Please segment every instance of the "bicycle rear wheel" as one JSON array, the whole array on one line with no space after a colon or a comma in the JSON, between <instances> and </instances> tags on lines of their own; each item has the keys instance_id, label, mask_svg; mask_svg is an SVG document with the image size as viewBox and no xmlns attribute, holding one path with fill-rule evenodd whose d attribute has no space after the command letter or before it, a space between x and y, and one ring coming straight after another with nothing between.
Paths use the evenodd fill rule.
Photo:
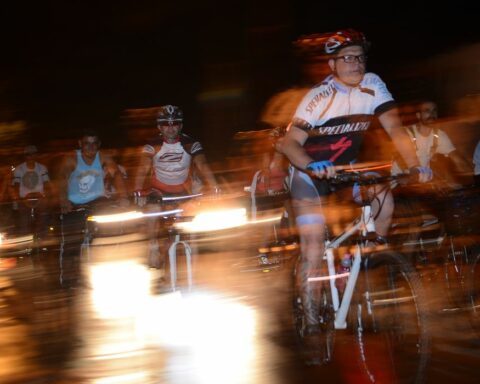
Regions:
<instances>
[{"instance_id":1,"label":"bicycle rear wheel","mask_svg":"<svg viewBox=\"0 0 480 384\"><path fill-rule=\"evenodd\" d=\"M352 305L350 316L358 345L360 364L369 380L375 382L416 383L423 381L430 352L430 340L427 324L426 300L419 277L411 265L401 254L390 252L369 254L364 260L363 269L359 275L355 296Z\"/></svg>"}]
</instances>

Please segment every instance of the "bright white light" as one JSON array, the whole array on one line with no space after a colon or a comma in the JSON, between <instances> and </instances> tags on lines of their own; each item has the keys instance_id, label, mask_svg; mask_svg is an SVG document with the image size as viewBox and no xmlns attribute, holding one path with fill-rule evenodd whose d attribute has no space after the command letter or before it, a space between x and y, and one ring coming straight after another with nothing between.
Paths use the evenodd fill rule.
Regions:
<instances>
[{"instance_id":1,"label":"bright white light","mask_svg":"<svg viewBox=\"0 0 480 384\"><path fill-rule=\"evenodd\" d=\"M96 384L109 384L126 383L130 384L137 383L144 383L147 378L146 372L137 372L121 375L108 377L97 379L93 381Z\"/></svg>"},{"instance_id":2,"label":"bright white light","mask_svg":"<svg viewBox=\"0 0 480 384\"><path fill-rule=\"evenodd\" d=\"M116 214L104 215L96 215L88 217L88 220L100 223L109 223L125 221L138 219L143 217L143 213L138 211L128 211L130 212L125 212Z\"/></svg>"},{"instance_id":3,"label":"bright white light","mask_svg":"<svg viewBox=\"0 0 480 384\"><path fill-rule=\"evenodd\" d=\"M189 296L183 296L179 293L169 295L162 295L149 305L149 310L138 323L139 336L147 342L157 344L163 347L179 348L183 350L187 347L191 352L195 382L213 384L236 383L249 382L245 376L256 359L255 340L256 322L254 309L236 301L206 294L196 294ZM171 370L172 382L182 382L182 376L186 372Z\"/></svg>"},{"instance_id":4,"label":"bright white light","mask_svg":"<svg viewBox=\"0 0 480 384\"><path fill-rule=\"evenodd\" d=\"M245 225L247 223L246 210L245 208L239 208L235 209L210 211L200 213L190 222L176 224L181 228L191 232L200 232L213 231L237 227Z\"/></svg>"},{"instance_id":5,"label":"bright white light","mask_svg":"<svg viewBox=\"0 0 480 384\"><path fill-rule=\"evenodd\" d=\"M92 286L92 296L94 307L101 318L118 318L132 316L141 311L149 294L150 277L147 269L143 266L132 261L120 261L118 262L107 262L96 264L90 266L90 282Z\"/></svg>"},{"instance_id":6,"label":"bright white light","mask_svg":"<svg viewBox=\"0 0 480 384\"><path fill-rule=\"evenodd\" d=\"M174 209L174 210L151 212L145 213L137 211L132 211L115 214L103 215L94 215L88 217L88 221L91 221L101 223L109 223L122 222L126 221L135 220L147 217L168 216L182 213L184 211L181 209Z\"/></svg>"}]
</instances>

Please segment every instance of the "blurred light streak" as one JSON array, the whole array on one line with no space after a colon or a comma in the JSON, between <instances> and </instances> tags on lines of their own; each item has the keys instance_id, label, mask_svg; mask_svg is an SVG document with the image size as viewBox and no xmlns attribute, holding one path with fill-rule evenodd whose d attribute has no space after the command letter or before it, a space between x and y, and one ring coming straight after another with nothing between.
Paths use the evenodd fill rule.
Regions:
<instances>
[{"instance_id":1,"label":"blurred light streak","mask_svg":"<svg viewBox=\"0 0 480 384\"><path fill-rule=\"evenodd\" d=\"M103 215L94 215L88 217L88 221L91 221L101 223L110 223L127 221L140 219L145 217L168 216L181 213L184 211L181 209L176 209L174 210L162 211L145 213L137 211L132 211L115 214Z\"/></svg>"},{"instance_id":2,"label":"blurred light streak","mask_svg":"<svg viewBox=\"0 0 480 384\"><path fill-rule=\"evenodd\" d=\"M247 223L246 212L246 208L239 208L237 209L222 210L212 211L208 211L197 214L191 222L179 223L175 225L190 232L198 232L213 231L243 226Z\"/></svg>"}]
</instances>

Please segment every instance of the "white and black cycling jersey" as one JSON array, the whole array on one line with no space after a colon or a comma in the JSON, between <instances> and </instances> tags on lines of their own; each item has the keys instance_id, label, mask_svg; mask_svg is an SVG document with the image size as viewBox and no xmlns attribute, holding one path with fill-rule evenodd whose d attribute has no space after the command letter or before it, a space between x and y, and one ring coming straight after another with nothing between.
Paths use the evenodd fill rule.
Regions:
<instances>
[{"instance_id":1,"label":"white and black cycling jersey","mask_svg":"<svg viewBox=\"0 0 480 384\"><path fill-rule=\"evenodd\" d=\"M336 81L332 75L328 76L324 81L310 90L305 96L297 108L293 119L292 124L308 133L308 137L304 145L306 152L315 160L329 160L336 164L347 164L354 160L358 154L362 141L363 134L369 127L375 115L379 115L395 107L395 103L385 84L376 74L367 73L357 87L348 87Z\"/></svg>"},{"instance_id":2,"label":"white and black cycling jersey","mask_svg":"<svg viewBox=\"0 0 480 384\"><path fill-rule=\"evenodd\" d=\"M166 192L182 192L189 189L191 182L191 163L194 156L203 153L202 145L197 141L185 134L181 134L176 142L172 143L167 143L160 137L152 141L143 147L143 153L151 157L153 170L152 179L152 187Z\"/></svg>"}]
</instances>

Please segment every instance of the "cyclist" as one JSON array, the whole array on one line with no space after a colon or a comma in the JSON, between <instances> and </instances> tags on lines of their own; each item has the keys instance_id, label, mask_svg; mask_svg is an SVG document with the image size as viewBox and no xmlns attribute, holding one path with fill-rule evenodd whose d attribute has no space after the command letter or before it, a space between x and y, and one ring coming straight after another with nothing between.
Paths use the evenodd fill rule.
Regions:
<instances>
[{"instance_id":1,"label":"cyclist","mask_svg":"<svg viewBox=\"0 0 480 384\"><path fill-rule=\"evenodd\" d=\"M447 134L436 126L438 115L437 105L431 101L424 101L419 103L415 115L417 119L416 123L405 128L415 146L417 156L421 165L425 167L430 167L432 161L434 164L436 155L442 155L451 159L457 171L464 174L471 174L472 170L471 167L463 157L456 149ZM401 160L393 162L392 171L393 174L408 172Z\"/></svg>"},{"instance_id":2,"label":"cyclist","mask_svg":"<svg viewBox=\"0 0 480 384\"><path fill-rule=\"evenodd\" d=\"M291 185L290 189L296 220L301 242L301 271L298 275L307 325L307 334L315 335L320 330L319 315L318 285L308 284L308 278L315 275L321 269L325 235L325 221L322 205L323 197L330 192L326 179L334 177L336 165L348 165L354 162L360 147L363 134L368 128L375 115L391 138L408 167L418 173L419 181L426 182L431 178L431 170L420 165L408 135L402 128L401 121L393 99L382 80L375 74L366 72L367 51L370 46L363 33L350 29L327 34L316 40L322 47L327 58L331 74L309 91L298 106L293 118L291 126L284 139L281 150L291 161ZM376 218L376 225L378 236L386 237L393 209L393 199L387 188L377 187L378 199L371 204Z\"/></svg>"},{"instance_id":3,"label":"cyclist","mask_svg":"<svg viewBox=\"0 0 480 384\"><path fill-rule=\"evenodd\" d=\"M201 143L182 132L183 124L183 112L178 106L170 105L160 107L157 116L157 126L160 135L143 147L141 161L134 183L134 189L141 194L145 189L146 185L164 195L184 195L191 194L194 187L194 173L202 178L202 181L206 182L212 191L218 192L218 187L213 173L208 165ZM165 252L160 252L157 237L157 221L153 219L148 223L149 240L149 265L155 268L164 269ZM150 180L146 184L147 176L151 174Z\"/></svg>"},{"instance_id":4,"label":"cyclist","mask_svg":"<svg viewBox=\"0 0 480 384\"><path fill-rule=\"evenodd\" d=\"M34 232L42 239L47 232L48 212L46 199L51 195L51 188L49 176L46 166L36 161L37 149L35 145L29 145L24 148L24 162L15 167L13 174L14 199L20 203L16 205L18 229L21 234L25 234L31 232L30 222L34 227ZM36 212L35 217L35 222L31 223L32 217L32 209L34 208Z\"/></svg>"},{"instance_id":5,"label":"cyclist","mask_svg":"<svg viewBox=\"0 0 480 384\"><path fill-rule=\"evenodd\" d=\"M85 131L78 142L79 149L65 156L59 167L59 195L61 214L62 245L60 254L61 278L62 285L69 286L76 283L79 276L79 245L83 240L83 232L85 225L85 218L89 211L97 206L107 202L104 180L106 171L113 177L118 204L123 207L128 205L125 184L117 165L106 153L100 151L101 142L97 133L93 131Z\"/></svg>"}]
</instances>

